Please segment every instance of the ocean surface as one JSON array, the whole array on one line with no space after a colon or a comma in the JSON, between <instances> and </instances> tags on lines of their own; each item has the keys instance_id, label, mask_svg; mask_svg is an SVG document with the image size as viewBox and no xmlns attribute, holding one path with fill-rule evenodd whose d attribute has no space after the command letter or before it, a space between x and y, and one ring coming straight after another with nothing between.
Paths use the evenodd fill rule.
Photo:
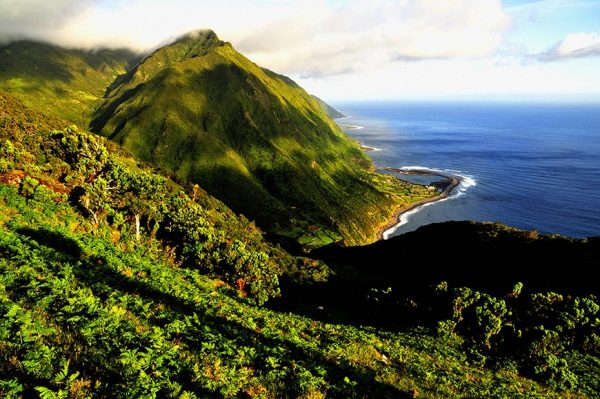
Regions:
<instances>
[{"instance_id":1,"label":"ocean surface","mask_svg":"<svg viewBox=\"0 0 600 399\"><path fill-rule=\"evenodd\" d=\"M367 146L376 148L368 153L378 167L422 167L440 171L460 177L462 183L447 200L426 205L402 216L401 223L389 236L401 234L430 223L453 220L497 221L522 229L535 229L544 233L556 233L576 237L600 236L600 104L440 103L394 103L370 102L366 103L341 103L332 105L349 117L336 120L346 132Z\"/></svg>"}]
</instances>

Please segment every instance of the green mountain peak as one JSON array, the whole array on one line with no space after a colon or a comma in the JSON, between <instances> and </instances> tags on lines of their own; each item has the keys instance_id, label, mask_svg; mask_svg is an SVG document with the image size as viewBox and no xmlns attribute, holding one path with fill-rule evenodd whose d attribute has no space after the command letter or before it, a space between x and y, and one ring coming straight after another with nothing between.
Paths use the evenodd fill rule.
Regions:
<instances>
[{"instance_id":1,"label":"green mountain peak","mask_svg":"<svg viewBox=\"0 0 600 399\"><path fill-rule=\"evenodd\" d=\"M125 50L78 50L32 42L14 43L0 48L0 89L8 91L33 109L62 118L113 140L122 145L142 160L153 164L182 182L196 183L237 211L258 222L260 226L285 241L300 242L303 246L313 247L341 240L348 244L365 243L377 239L378 230L388 222L399 207L428 196L427 191L375 173L373 166L356 142L344 134L327 114L330 110L289 78L259 66L235 50L231 44L220 40L212 30L202 30L188 33L142 58Z\"/></svg>"},{"instance_id":2,"label":"green mountain peak","mask_svg":"<svg viewBox=\"0 0 600 399\"><path fill-rule=\"evenodd\" d=\"M0 46L0 382L0 398L77 398L138 397L183 398L357 398L598 398L600 390L600 302L594 273L600 251L600 238L574 239L514 229L494 223L450 222L422 227L417 231L370 245L343 248L334 244L310 253L311 258L292 256L266 238L254 222L238 215L202 188L256 219L272 233L285 235L311 247L343 237L348 244L372 240L380 223L399 205L428 195L417 187L374 172L369 160L326 114L334 112L286 77L257 66L209 31L179 39L142 59L124 50L83 51L26 41ZM93 113L96 130L129 148L137 158L112 141L70 125L74 120L87 126ZM452 261L452 256L465 247L472 255ZM141 159L170 172L167 176Z\"/></svg>"},{"instance_id":3,"label":"green mountain peak","mask_svg":"<svg viewBox=\"0 0 600 399\"><path fill-rule=\"evenodd\" d=\"M205 48L208 48L222 45L224 42L220 40L217 34L213 30L209 29L200 29L185 33L175 40L174 43L185 43L194 46L201 46Z\"/></svg>"},{"instance_id":4,"label":"green mountain peak","mask_svg":"<svg viewBox=\"0 0 600 399\"><path fill-rule=\"evenodd\" d=\"M343 239L350 243L373 241L377 227L388 220L401 198L371 172L372 166L355 141L346 136L326 113L319 102L290 79L260 67L239 53L228 43L221 42L213 31L202 31L189 34L157 50L143 60L111 89L104 104L97 111L91 124L92 131L111 138L144 160L155 164L182 180L196 182L237 211L255 219L268 230L309 243L318 231L320 235L315 244ZM419 196L424 194L414 190L410 195Z\"/></svg>"}]
</instances>

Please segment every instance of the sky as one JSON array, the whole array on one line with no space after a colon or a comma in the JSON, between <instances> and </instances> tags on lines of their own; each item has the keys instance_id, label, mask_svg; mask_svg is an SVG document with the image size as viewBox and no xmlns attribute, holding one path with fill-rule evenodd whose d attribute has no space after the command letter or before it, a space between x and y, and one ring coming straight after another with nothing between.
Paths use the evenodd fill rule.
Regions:
<instances>
[{"instance_id":1,"label":"sky","mask_svg":"<svg viewBox=\"0 0 600 399\"><path fill-rule=\"evenodd\" d=\"M600 101L600 0L252 0L0 0L0 41L32 38L72 47L129 47L139 51L149 51L189 31L200 29L213 29L221 39L229 41L242 53L260 65L291 77L309 91L329 101L356 100L509 99L569 100Z\"/></svg>"}]
</instances>

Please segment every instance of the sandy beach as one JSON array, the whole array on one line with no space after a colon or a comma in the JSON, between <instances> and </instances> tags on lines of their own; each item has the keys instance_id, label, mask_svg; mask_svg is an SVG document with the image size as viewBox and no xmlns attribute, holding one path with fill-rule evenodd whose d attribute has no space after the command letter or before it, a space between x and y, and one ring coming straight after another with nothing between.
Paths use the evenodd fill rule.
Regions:
<instances>
[{"instance_id":1,"label":"sandy beach","mask_svg":"<svg viewBox=\"0 0 600 399\"><path fill-rule=\"evenodd\" d=\"M428 170L416 169L401 169L387 167L384 169L401 175L411 175L434 176L438 176L444 179L443 183L438 186L443 189L439 194L433 197L429 198L409 204L400 208L395 212L393 217L390 222L380 228L377 233L379 241L384 238L384 233L399 223L399 219L402 214L425 204L435 202L447 198L460 183L459 179L453 176L449 176L438 172Z\"/></svg>"},{"instance_id":2,"label":"sandy beach","mask_svg":"<svg viewBox=\"0 0 600 399\"><path fill-rule=\"evenodd\" d=\"M376 151L377 150L376 148L365 145L363 142L359 142L359 145L362 150L366 152Z\"/></svg>"}]
</instances>

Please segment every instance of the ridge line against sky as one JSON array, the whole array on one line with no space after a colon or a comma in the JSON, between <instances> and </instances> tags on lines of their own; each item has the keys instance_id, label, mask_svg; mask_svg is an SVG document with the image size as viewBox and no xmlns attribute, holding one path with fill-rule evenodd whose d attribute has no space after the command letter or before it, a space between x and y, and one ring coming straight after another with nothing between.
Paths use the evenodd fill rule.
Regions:
<instances>
[{"instance_id":1,"label":"ridge line against sky","mask_svg":"<svg viewBox=\"0 0 600 399\"><path fill-rule=\"evenodd\" d=\"M210 28L258 64L291 76L310 91L330 100L347 99L383 99L485 98L491 96L506 98L527 97L600 100L600 0L406 0L374 1L368 0L234 0L219 2L204 0L25 0L0 0L0 40L7 41L22 38L31 38L74 47L128 47L145 52L190 30Z\"/></svg>"}]
</instances>

